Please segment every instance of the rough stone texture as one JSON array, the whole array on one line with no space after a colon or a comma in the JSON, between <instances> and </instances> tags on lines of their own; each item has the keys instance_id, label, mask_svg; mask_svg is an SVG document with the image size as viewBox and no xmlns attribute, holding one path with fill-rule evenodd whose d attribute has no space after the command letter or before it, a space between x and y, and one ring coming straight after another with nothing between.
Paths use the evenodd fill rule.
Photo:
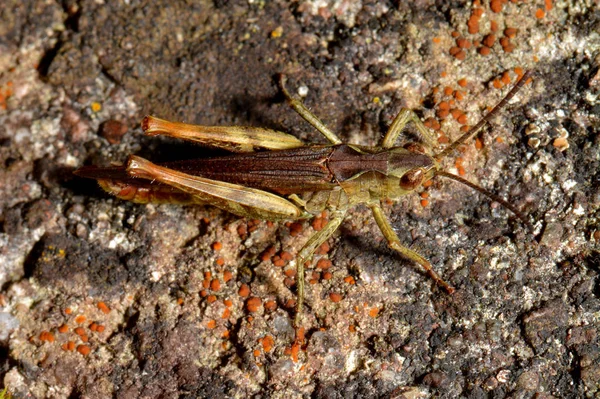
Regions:
<instances>
[{"instance_id":1,"label":"rough stone texture","mask_svg":"<svg viewBox=\"0 0 600 399\"><path fill-rule=\"evenodd\" d=\"M600 171L600 12L595 1L546 2L545 15L542 2L508 2L496 13L484 2L478 33L468 33L468 21L475 7L471 1L299 1L223 0L187 2L147 1L4 0L0 6L0 379L16 397L92 398L351 397L582 398L600 395ZM262 126L290 132L309 143L324 140L286 105L274 79L285 72L291 92L308 91L303 101L347 142L374 146L402 106L414 109L425 118L436 117L446 87L465 93L452 107L466 112L472 125L507 92L493 87L506 70L514 85L516 67L536 69L534 79L479 137L481 150L470 144L443 163L451 172L464 167L467 178L504 197L535 222L536 239L505 210L461 185L439 179L428 189L429 205L422 207L416 194L386 208L401 240L424 255L457 290L453 296L443 293L417 267L389 252L367 209L359 206L316 258L332 260L328 270L309 268L303 344L293 349L293 273L268 258L286 262L286 253L296 254L313 230L310 221L292 225L243 220L210 207L140 206L110 198L90 182L75 178L71 172L80 165L120 163L132 152L158 161L209 155L207 150L169 139L144 137L138 126L144 114L201 124ZM497 22L496 41L487 57L471 44L461 61L448 52L457 45L453 31L472 42L490 34L490 20ZM457 138L460 125L450 116L441 123L447 137ZM506 27L518 28L510 50L499 42ZM254 312L239 291L244 283L259 303ZM330 293L342 294L342 301L332 302Z\"/></svg>"}]
</instances>

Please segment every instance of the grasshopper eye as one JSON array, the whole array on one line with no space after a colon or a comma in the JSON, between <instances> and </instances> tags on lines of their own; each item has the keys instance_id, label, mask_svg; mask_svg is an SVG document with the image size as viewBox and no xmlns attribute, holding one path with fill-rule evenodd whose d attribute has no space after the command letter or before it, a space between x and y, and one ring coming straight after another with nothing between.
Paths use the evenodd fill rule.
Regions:
<instances>
[{"instance_id":1,"label":"grasshopper eye","mask_svg":"<svg viewBox=\"0 0 600 399\"><path fill-rule=\"evenodd\" d=\"M418 169L413 169L404 174L400 179L399 185L402 189L407 190L413 190L423 182L424 174L423 169L417 168Z\"/></svg>"}]
</instances>

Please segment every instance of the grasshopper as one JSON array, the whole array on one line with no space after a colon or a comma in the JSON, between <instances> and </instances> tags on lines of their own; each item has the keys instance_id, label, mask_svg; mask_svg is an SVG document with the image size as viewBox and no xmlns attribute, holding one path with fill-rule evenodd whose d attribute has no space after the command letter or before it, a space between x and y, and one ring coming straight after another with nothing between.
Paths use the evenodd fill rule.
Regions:
<instances>
[{"instance_id":1,"label":"grasshopper","mask_svg":"<svg viewBox=\"0 0 600 399\"><path fill-rule=\"evenodd\" d=\"M435 272L430 262L413 250L402 244L383 212L381 202L387 200L395 200L416 190L426 181L436 176L443 176L460 182L482 193L510 210L532 230L531 226L525 217L509 203L460 177L441 170L440 162L460 145L473 138L508 102L521 88L530 76L529 70L501 101L471 129L439 153L432 154L436 138L413 111L402 109L393 121L379 146L369 147L345 144L300 101L291 95L286 88L286 77L281 75L279 81L280 88L292 108L327 139L329 145L306 145L295 137L283 132L263 128L232 126L202 126L171 122L150 116L143 118L142 127L146 135L165 135L231 151L237 154L198 160L189 160L155 164L138 156L131 155L125 165L108 167L85 166L75 171L78 176L96 179L103 189L119 198L139 203L209 204L240 216L274 221L310 218L328 209L330 217L324 228L314 233L299 252L295 260L297 271L297 298L295 325L299 326L304 302L304 267L319 246L332 236L343 221L349 209L362 203L370 208L377 224L390 248L421 266L429 277L450 294L455 290ZM394 145L406 125L411 122L416 128L424 143L410 143L400 148Z\"/></svg>"}]
</instances>

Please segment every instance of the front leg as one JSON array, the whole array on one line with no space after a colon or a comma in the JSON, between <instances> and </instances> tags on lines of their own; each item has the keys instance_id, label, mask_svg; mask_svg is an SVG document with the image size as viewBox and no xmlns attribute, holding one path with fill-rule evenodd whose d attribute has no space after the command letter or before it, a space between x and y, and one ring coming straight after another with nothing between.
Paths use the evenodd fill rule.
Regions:
<instances>
[{"instance_id":1,"label":"front leg","mask_svg":"<svg viewBox=\"0 0 600 399\"><path fill-rule=\"evenodd\" d=\"M298 300L296 308L296 313L294 323L296 327L299 327L301 315L303 307L304 295L304 263L311 259L317 248L333 235L344 219L346 212L344 211L336 211L323 229L313 234L300 251L296 258L297 282L297 292Z\"/></svg>"},{"instance_id":2,"label":"front leg","mask_svg":"<svg viewBox=\"0 0 600 399\"><path fill-rule=\"evenodd\" d=\"M381 147L386 148L390 148L394 147L396 141L408 122L413 122L415 126L421 135L421 137L429 148L433 148L435 145L435 135L427 128L416 114L411 110L404 108L402 108L394 119L387 132L381 144Z\"/></svg>"},{"instance_id":3,"label":"front leg","mask_svg":"<svg viewBox=\"0 0 600 399\"><path fill-rule=\"evenodd\" d=\"M437 284L445 289L450 294L456 290L441 278L434 270L430 262L414 251L403 246L400 242L399 238L393 230L389 222L385 216L379 204L371 204L370 206L377 224L382 232L388 243L389 247L393 249L422 266L425 270L428 276L434 280Z\"/></svg>"}]
</instances>

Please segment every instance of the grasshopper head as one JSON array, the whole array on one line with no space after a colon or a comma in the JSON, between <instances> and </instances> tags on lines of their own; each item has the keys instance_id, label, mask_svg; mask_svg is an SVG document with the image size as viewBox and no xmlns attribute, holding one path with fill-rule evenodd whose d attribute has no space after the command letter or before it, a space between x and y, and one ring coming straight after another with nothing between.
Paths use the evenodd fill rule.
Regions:
<instances>
[{"instance_id":1,"label":"grasshopper head","mask_svg":"<svg viewBox=\"0 0 600 399\"><path fill-rule=\"evenodd\" d=\"M395 198L409 193L417 189L424 182L432 178L439 169L438 162L432 157L426 154L422 147L417 144L411 143L402 148L395 148L391 150L388 163L388 176L391 177L390 182L393 187L388 187L390 197Z\"/></svg>"}]
</instances>

